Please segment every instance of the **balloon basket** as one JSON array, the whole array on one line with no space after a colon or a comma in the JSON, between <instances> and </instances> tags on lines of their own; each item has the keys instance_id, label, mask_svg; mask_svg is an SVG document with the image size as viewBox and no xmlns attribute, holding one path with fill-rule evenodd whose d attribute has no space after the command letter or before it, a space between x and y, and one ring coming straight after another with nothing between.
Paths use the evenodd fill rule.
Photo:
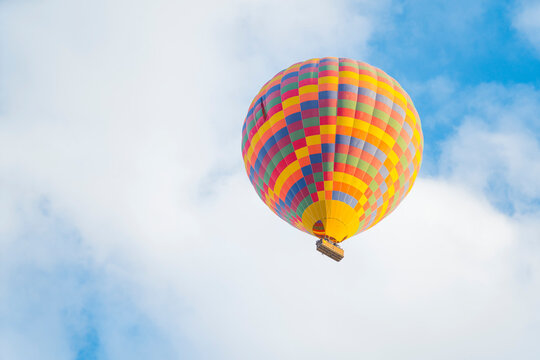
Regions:
<instances>
[{"instance_id":1,"label":"balloon basket","mask_svg":"<svg viewBox=\"0 0 540 360\"><path fill-rule=\"evenodd\" d=\"M344 250L340 248L340 247L328 240L324 239L319 239L316 243L316 247L317 251L318 251L334 260L339 262L344 256Z\"/></svg>"}]
</instances>

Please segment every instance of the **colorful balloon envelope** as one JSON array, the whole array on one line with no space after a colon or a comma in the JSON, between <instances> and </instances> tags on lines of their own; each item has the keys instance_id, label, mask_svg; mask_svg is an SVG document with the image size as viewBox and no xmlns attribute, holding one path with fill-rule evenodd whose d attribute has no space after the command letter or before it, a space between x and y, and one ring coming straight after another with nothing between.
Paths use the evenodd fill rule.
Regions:
<instances>
[{"instance_id":1,"label":"colorful balloon envelope","mask_svg":"<svg viewBox=\"0 0 540 360\"><path fill-rule=\"evenodd\" d=\"M394 79L381 70L366 63L350 59L327 57L297 63L280 72L264 85L252 102L242 129L242 152L249 179L260 197L274 213L293 226L320 239L317 243L331 247L373 226L394 210L411 189L421 164L423 145L423 138L419 116L409 96Z\"/></svg>"}]
</instances>

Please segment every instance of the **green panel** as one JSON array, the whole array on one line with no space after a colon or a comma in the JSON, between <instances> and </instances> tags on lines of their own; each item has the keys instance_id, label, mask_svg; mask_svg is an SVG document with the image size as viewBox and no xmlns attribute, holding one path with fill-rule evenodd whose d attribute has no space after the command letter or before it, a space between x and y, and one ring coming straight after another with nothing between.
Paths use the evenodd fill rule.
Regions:
<instances>
[{"instance_id":1,"label":"green panel","mask_svg":"<svg viewBox=\"0 0 540 360\"><path fill-rule=\"evenodd\" d=\"M358 68L361 70L366 70L368 71L375 76L376 76L376 72L371 67L363 65L358 64Z\"/></svg>"},{"instance_id":2,"label":"green panel","mask_svg":"<svg viewBox=\"0 0 540 360\"><path fill-rule=\"evenodd\" d=\"M302 119L303 127L305 128L313 126L319 126L320 124L320 119L317 117L312 117L310 118Z\"/></svg>"},{"instance_id":3,"label":"green panel","mask_svg":"<svg viewBox=\"0 0 540 360\"><path fill-rule=\"evenodd\" d=\"M252 121L248 123L247 128L247 134L250 134L251 131L255 125L255 121Z\"/></svg>"},{"instance_id":4,"label":"green panel","mask_svg":"<svg viewBox=\"0 0 540 360\"><path fill-rule=\"evenodd\" d=\"M299 76L299 81L311 78L317 78L318 76L318 72L316 71L310 71L312 72L307 72L300 75Z\"/></svg>"},{"instance_id":5,"label":"green panel","mask_svg":"<svg viewBox=\"0 0 540 360\"><path fill-rule=\"evenodd\" d=\"M274 160L278 156L274 156L274 157L267 167L264 176L264 182L267 183L268 183L273 172L278 163L277 161L274 165ZM279 160L280 161L282 160L282 156Z\"/></svg>"},{"instance_id":6,"label":"green panel","mask_svg":"<svg viewBox=\"0 0 540 360\"><path fill-rule=\"evenodd\" d=\"M390 115L383 111L378 109L374 109L373 114L373 116L378 118L385 122L386 123L388 123L390 116Z\"/></svg>"},{"instance_id":7,"label":"green panel","mask_svg":"<svg viewBox=\"0 0 540 360\"><path fill-rule=\"evenodd\" d=\"M404 151L406 150L408 145L404 139L400 136L399 136L396 142L397 142L401 149Z\"/></svg>"},{"instance_id":8,"label":"green panel","mask_svg":"<svg viewBox=\"0 0 540 360\"><path fill-rule=\"evenodd\" d=\"M280 150L284 157L295 151L294 150L293 145L289 143L290 144L288 144Z\"/></svg>"},{"instance_id":9,"label":"green panel","mask_svg":"<svg viewBox=\"0 0 540 360\"><path fill-rule=\"evenodd\" d=\"M303 129L301 129L296 131L291 134L290 135L291 141L293 142L300 139L305 138L305 134Z\"/></svg>"},{"instance_id":10,"label":"green panel","mask_svg":"<svg viewBox=\"0 0 540 360\"><path fill-rule=\"evenodd\" d=\"M348 155L346 159L346 164L356 167L356 166L358 162L358 158L354 156L350 155Z\"/></svg>"},{"instance_id":11,"label":"green panel","mask_svg":"<svg viewBox=\"0 0 540 360\"><path fill-rule=\"evenodd\" d=\"M402 125L396 120L391 117L388 120L388 125L389 125L399 134L402 128Z\"/></svg>"},{"instance_id":12,"label":"green panel","mask_svg":"<svg viewBox=\"0 0 540 360\"><path fill-rule=\"evenodd\" d=\"M348 155L340 153L335 153L334 158L334 162L341 163L345 163Z\"/></svg>"},{"instance_id":13,"label":"green panel","mask_svg":"<svg viewBox=\"0 0 540 360\"><path fill-rule=\"evenodd\" d=\"M364 172L369 173L371 167L372 168L374 167L368 162L363 160L358 163L357 168Z\"/></svg>"},{"instance_id":14,"label":"green panel","mask_svg":"<svg viewBox=\"0 0 540 360\"><path fill-rule=\"evenodd\" d=\"M404 171L408 168L409 164L405 155L404 153L403 156L399 159L401 160L399 160L402 166Z\"/></svg>"},{"instance_id":15,"label":"green panel","mask_svg":"<svg viewBox=\"0 0 540 360\"><path fill-rule=\"evenodd\" d=\"M334 171L333 170L334 163L332 162L323 162L323 171L328 172Z\"/></svg>"},{"instance_id":16,"label":"green panel","mask_svg":"<svg viewBox=\"0 0 540 360\"><path fill-rule=\"evenodd\" d=\"M357 106L355 110L364 112L368 114L373 114L374 108L374 107L365 103L361 102L357 102Z\"/></svg>"},{"instance_id":17,"label":"green panel","mask_svg":"<svg viewBox=\"0 0 540 360\"><path fill-rule=\"evenodd\" d=\"M373 166L370 163L369 165L366 172L374 179L377 174L378 174L378 170Z\"/></svg>"},{"instance_id":18,"label":"green panel","mask_svg":"<svg viewBox=\"0 0 540 360\"><path fill-rule=\"evenodd\" d=\"M320 108L319 109L319 115L322 116L337 116L337 108L335 107L322 107Z\"/></svg>"},{"instance_id":19,"label":"green panel","mask_svg":"<svg viewBox=\"0 0 540 360\"><path fill-rule=\"evenodd\" d=\"M281 102L281 98L279 97L275 97L275 98L268 102L266 108L269 109L270 109Z\"/></svg>"},{"instance_id":20,"label":"green panel","mask_svg":"<svg viewBox=\"0 0 540 360\"><path fill-rule=\"evenodd\" d=\"M339 66L337 65L322 65L324 66L319 66L319 72L325 71L328 70L338 71L339 70Z\"/></svg>"},{"instance_id":21,"label":"green panel","mask_svg":"<svg viewBox=\"0 0 540 360\"><path fill-rule=\"evenodd\" d=\"M358 64L356 62L342 61L340 63L341 66L348 66L356 68L358 68Z\"/></svg>"},{"instance_id":22,"label":"green panel","mask_svg":"<svg viewBox=\"0 0 540 360\"><path fill-rule=\"evenodd\" d=\"M399 176L398 180L399 180L400 187L403 187L406 181L405 178L405 174L403 173Z\"/></svg>"},{"instance_id":23,"label":"green panel","mask_svg":"<svg viewBox=\"0 0 540 360\"><path fill-rule=\"evenodd\" d=\"M260 119L265 116L264 111L263 113L262 107L255 115L255 121L253 122L257 122Z\"/></svg>"},{"instance_id":24,"label":"green panel","mask_svg":"<svg viewBox=\"0 0 540 360\"><path fill-rule=\"evenodd\" d=\"M289 84L288 84L285 86L281 87L281 94L283 94L288 91L295 89L298 89L298 84L297 82L293 82Z\"/></svg>"},{"instance_id":25,"label":"green panel","mask_svg":"<svg viewBox=\"0 0 540 360\"><path fill-rule=\"evenodd\" d=\"M356 109L357 101L345 99L338 99L338 104L337 106L341 108L353 109L354 110Z\"/></svg>"}]
</instances>

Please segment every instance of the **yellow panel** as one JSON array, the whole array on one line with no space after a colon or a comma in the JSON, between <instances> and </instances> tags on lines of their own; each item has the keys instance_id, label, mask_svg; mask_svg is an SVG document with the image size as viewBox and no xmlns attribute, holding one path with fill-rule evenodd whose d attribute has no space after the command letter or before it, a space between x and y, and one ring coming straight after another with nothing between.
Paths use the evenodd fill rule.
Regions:
<instances>
[{"instance_id":1,"label":"yellow panel","mask_svg":"<svg viewBox=\"0 0 540 360\"><path fill-rule=\"evenodd\" d=\"M416 117L409 107L408 107L404 110L406 110L406 116L414 120L414 123L416 123Z\"/></svg>"},{"instance_id":2,"label":"yellow panel","mask_svg":"<svg viewBox=\"0 0 540 360\"><path fill-rule=\"evenodd\" d=\"M299 89L299 94L302 95L310 93L314 93L318 92L318 85L306 85L304 86L300 86Z\"/></svg>"},{"instance_id":3,"label":"yellow panel","mask_svg":"<svg viewBox=\"0 0 540 360\"><path fill-rule=\"evenodd\" d=\"M282 106L284 110L285 109L293 105L296 105L300 103L300 99L299 96L292 96L282 102Z\"/></svg>"},{"instance_id":4,"label":"yellow panel","mask_svg":"<svg viewBox=\"0 0 540 360\"><path fill-rule=\"evenodd\" d=\"M325 77L320 77L318 81L319 84L328 84L326 83L334 84L338 84L339 80L339 77L337 76L323 76Z\"/></svg>"},{"instance_id":5,"label":"yellow panel","mask_svg":"<svg viewBox=\"0 0 540 360\"><path fill-rule=\"evenodd\" d=\"M364 74L360 74L358 79L360 80L358 81L365 81L371 83L376 86L377 86L377 80L373 77L369 75Z\"/></svg>"},{"instance_id":6,"label":"yellow panel","mask_svg":"<svg viewBox=\"0 0 540 360\"><path fill-rule=\"evenodd\" d=\"M339 73L339 77L343 77L355 79L359 79L359 74L355 72L351 71L340 71Z\"/></svg>"},{"instance_id":7,"label":"yellow panel","mask_svg":"<svg viewBox=\"0 0 540 360\"><path fill-rule=\"evenodd\" d=\"M399 177L398 173L397 172L396 168L392 168L390 172L390 175L393 182L397 181Z\"/></svg>"},{"instance_id":8,"label":"yellow panel","mask_svg":"<svg viewBox=\"0 0 540 360\"><path fill-rule=\"evenodd\" d=\"M268 188L268 193L271 198L271 199L275 201L275 194L273 190L269 187Z\"/></svg>"},{"instance_id":9,"label":"yellow panel","mask_svg":"<svg viewBox=\"0 0 540 360\"><path fill-rule=\"evenodd\" d=\"M347 126L352 128L354 125L354 123L355 119L350 117L342 116L338 116L336 121L337 125L342 126Z\"/></svg>"},{"instance_id":10,"label":"yellow panel","mask_svg":"<svg viewBox=\"0 0 540 360\"><path fill-rule=\"evenodd\" d=\"M274 191L280 197L281 189L284 183L295 171L300 170L300 167L297 161L294 161L285 168L280 174L275 184Z\"/></svg>"},{"instance_id":11,"label":"yellow panel","mask_svg":"<svg viewBox=\"0 0 540 360\"><path fill-rule=\"evenodd\" d=\"M403 95L399 92L394 90L394 88L388 84L384 82L377 82L377 86L382 89L389 91L394 97L406 103L407 103L407 101Z\"/></svg>"},{"instance_id":12,"label":"yellow panel","mask_svg":"<svg viewBox=\"0 0 540 360\"><path fill-rule=\"evenodd\" d=\"M305 138L306 140L307 145L317 145L322 143L321 136L319 135L313 135Z\"/></svg>"},{"instance_id":13,"label":"yellow panel","mask_svg":"<svg viewBox=\"0 0 540 360\"><path fill-rule=\"evenodd\" d=\"M370 123L362 120L363 121L357 121L355 125L355 128L364 132L368 132L368 131L370 128Z\"/></svg>"},{"instance_id":14,"label":"yellow panel","mask_svg":"<svg viewBox=\"0 0 540 360\"><path fill-rule=\"evenodd\" d=\"M395 139L387 133L383 133L382 138L383 142L391 149L393 148L396 142L396 139Z\"/></svg>"},{"instance_id":15,"label":"yellow panel","mask_svg":"<svg viewBox=\"0 0 540 360\"><path fill-rule=\"evenodd\" d=\"M417 144L421 143L420 142L420 134L416 128L414 128L413 133L413 139L417 140Z\"/></svg>"},{"instance_id":16,"label":"yellow panel","mask_svg":"<svg viewBox=\"0 0 540 360\"><path fill-rule=\"evenodd\" d=\"M419 149L418 151L416 151L414 158L415 163L418 164L417 168L419 168L419 165L421 161L421 153Z\"/></svg>"},{"instance_id":17,"label":"yellow panel","mask_svg":"<svg viewBox=\"0 0 540 360\"><path fill-rule=\"evenodd\" d=\"M345 237L349 237L355 234L359 226L359 218L357 212L349 205L343 202L336 200L320 200L307 207L302 217L302 222L307 231L313 234L312 229L315 222L321 220L325 227L325 231L326 235L335 238L337 242L341 242ZM325 214L331 214L330 218Z\"/></svg>"},{"instance_id":18,"label":"yellow panel","mask_svg":"<svg viewBox=\"0 0 540 360\"><path fill-rule=\"evenodd\" d=\"M363 193L360 199L359 198L359 203L362 208L368 200L368 199Z\"/></svg>"},{"instance_id":19,"label":"yellow panel","mask_svg":"<svg viewBox=\"0 0 540 360\"><path fill-rule=\"evenodd\" d=\"M389 198L391 198L395 193L395 189L393 183L388 189L387 193L388 193Z\"/></svg>"},{"instance_id":20,"label":"yellow panel","mask_svg":"<svg viewBox=\"0 0 540 360\"><path fill-rule=\"evenodd\" d=\"M384 202L380 208L379 207L378 212L379 212L373 223L375 224L380 221L382 217L386 214L389 202Z\"/></svg>"},{"instance_id":21,"label":"yellow panel","mask_svg":"<svg viewBox=\"0 0 540 360\"><path fill-rule=\"evenodd\" d=\"M368 188L368 184L367 184L363 181L353 175L347 173L341 172L337 172L337 171L334 173L334 177L338 175L342 176L341 177L342 182L354 187L364 193L367 188Z\"/></svg>"},{"instance_id":22,"label":"yellow panel","mask_svg":"<svg viewBox=\"0 0 540 360\"><path fill-rule=\"evenodd\" d=\"M369 130L369 134L374 136L378 138L379 139L381 139L384 133L384 131L377 126L371 126L371 128Z\"/></svg>"},{"instance_id":23,"label":"yellow panel","mask_svg":"<svg viewBox=\"0 0 540 360\"><path fill-rule=\"evenodd\" d=\"M304 147L297 150L295 150L296 156L297 154L297 159L300 159L309 155L308 148L306 147Z\"/></svg>"},{"instance_id":24,"label":"yellow panel","mask_svg":"<svg viewBox=\"0 0 540 360\"><path fill-rule=\"evenodd\" d=\"M324 181L324 187L325 191L329 191L333 190L333 182L331 181Z\"/></svg>"},{"instance_id":25,"label":"yellow panel","mask_svg":"<svg viewBox=\"0 0 540 360\"><path fill-rule=\"evenodd\" d=\"M398 158L396 153L392 151L390 154L387 154L388 157L391 161L393 166L396 166L399 161L399 158Z\"/></svg>"},{"instance_id":26,"label":"yellow panel","mask_svg":"<svg viewBox=\"0 0 540 360\"><path fill-rule=\"evenodd\" d=\"M321 124L320 129L321 134L335 134L336 132L336 125L322 125Z\"/></svg>"}]
</instances>

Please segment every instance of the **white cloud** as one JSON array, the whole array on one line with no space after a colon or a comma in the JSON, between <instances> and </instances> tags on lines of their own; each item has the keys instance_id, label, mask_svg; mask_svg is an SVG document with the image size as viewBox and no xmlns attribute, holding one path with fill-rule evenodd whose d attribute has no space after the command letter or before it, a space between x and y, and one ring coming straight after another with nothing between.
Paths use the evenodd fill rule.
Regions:
<instances>
[{"instance_id":1,"label":"white cloud","mask_svg":"<svg viewBox=\"0 0 540 360\"><path fill-rule=\"evenodd\" d=\"M538 143L531 134L516 132L509 132L498 129L489 129L486 124L471 121L463 125L449 144L442 162L446 168L446 173L453 177L456 181L467 182L478 190L487 192L494 200L504 207L510 206L509 211L526 212L530 208L537 209L540 198L540 185L538 181L540 174L540 148Z\"/></svg>"},{"instance_id":2,"label":"white cloud","mask_svg":"<svg viewBox=\"0 0 540 360\"><path fill-rule=\"evenodd\" d=\"M0 225L0 306L2 347L12 359L33 357L29 349L37 348L42 357L69 358L78 350L69 335L85 336L85 327L94 326L100 339L99 350L113 358L155 358L155 349L163 350L162 358L371 358L394 359L507 358L511 355L526 359L537 353L539 283L538 252L532 240L540 234L532 213L503 216L471 185L460 185L463 178L419 179L411 195L394 214L374 229L346 244L346 259L339 265L315 253L313 240L284 224L261 204L244 174L240 158L240 128L248 102L264 81L285 65L314 55L366 56L375 16L384 16L381 5L300 1L274 3L238 1L189 4L162 1L140 4L102 1L84 9L70 2L2 3L0 27L2 57L1 99L0 146ZM75 318L90 299L99 298L102 309L95 310L95 324L66 322L61 313L74 310ZM538 148L528 135L518 132L502 142L518 156ZM34 291L53 288L62 290L33 302L16 290L19 286ZM447 155L454 160L454 144L472 147L476 141L461 136L448 145ZM34 308L42 312L22 327L12 313L26 314ZM483 144L492 144L491 131L474 128ZM38 285L33 272L17 278L22 268L45 274ZM75 272L92 275L89 284L69 275ZM448 169L450 176L464 171L460 162ZM514 157L494 153L510 168ZM482 187L484 178L464 183Z\"/></svg>"},{"instance_id":3,"label":"white cloud","mask_svg":"<svg viewBox=\"0 0 540 360\"><path fill-rule=\"evenodd\" d=\"M202 242L180 252L175 247L155 249L148 280L153 287L170 286L192 311L188 320L180 314L176 317L161 312L162 306L152 303L146 311L158 313L170 329L187 326L208 357L249 358L255 356L265 358L351 358L365 357L418 359L437 358L480 358L506 358L524 346L523 358L534 358L526 351L539 352L533 336L540 331L535 303L539 300L538 253L531 254L520 236L521 221L501 214L475 192L448 182L420 179L414 190L399 210L373 230L346 243L346 259L338 265L315 253L313 240L282 224L248 191L242 173L229 178L216 200L202 211L216 225L208 230ZM235 217L223 216L224 210L233 202L237 204ZM536 239L540 234L538 224L529 230ZM521 271L527 271L529 275L525 279ZM170 304L170 299L163 299L164 304Z\"/></svg>"},{"instance_id":4,"label":"white cloud","mask_svg":"<svg viewBox=\"0 0 540 360\"><path fill-rule=\"evenodd\" d=\"M540 139L538 135L540 130L540 92L531 86L515 86L505 87L494 84L485 84L461 93L461 104L468 114L462 117L463 121L454 135L449 138L443 146L443 154L439 165L443 175L452 177L454 181L467 184L478 191L482 191L497 205L509 212L524 213L537 210L540 199Z\"/></svg>"},{"instance_id":5,"label":"white cloud","mask_svg":"<svg viewBox=\"0 0 540 360\"><path fill-rule=\"evenodd\" d=\"M513 25L530 43L540 54L540 2L532 0L534 1L522 1L513 19Z\"/></svg>"}]
</instances>

